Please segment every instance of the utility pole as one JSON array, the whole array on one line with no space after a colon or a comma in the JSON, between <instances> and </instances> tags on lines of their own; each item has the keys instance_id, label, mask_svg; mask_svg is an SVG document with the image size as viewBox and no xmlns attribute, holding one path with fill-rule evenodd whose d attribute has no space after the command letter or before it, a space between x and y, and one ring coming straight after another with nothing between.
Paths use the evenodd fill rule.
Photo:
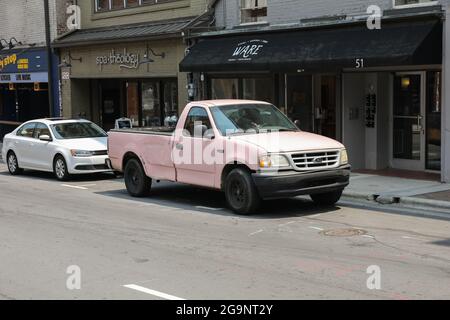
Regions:
<instances>
[{"instance_id":1,"label":"utility pole","mask_svg":"<svg viewBox=\"0 0 450 320\"><path fill-rule=\"evenodd\" d=\"M49 107L49 117L53 117L54 105L53 86L54 82L53 71L53 52L51 46L51 36L50 21L49 0L44 0L45 23L46 45L47 52L48 68L48 85Z\"/></svg>"}]
</instances>

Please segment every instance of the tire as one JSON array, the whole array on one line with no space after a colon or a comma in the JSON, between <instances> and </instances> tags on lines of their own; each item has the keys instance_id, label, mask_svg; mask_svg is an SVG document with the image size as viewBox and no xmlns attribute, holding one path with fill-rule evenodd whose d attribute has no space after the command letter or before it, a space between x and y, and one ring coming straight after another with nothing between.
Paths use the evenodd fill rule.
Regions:
<instances>
[{"instance_id":1,"label":"tire","mask_svg":"<svg viewBox=\"0 0 450 320\"><path fill-rule=\"evenodd\" d=\"M142 197L147 196L150 192L152 183L152 179L147 176L140 162L136 159L131 159L125 164L124 176L125 184L128 192L131 196L136 197Z\"/></svg>"},{"instance_id":2,"label":"tire","mask_svg":"<svg viewBox=\"0 0 450 320\"><path fill-rule=\"evenodd\" d=\"M236 168L231 171L226 178L224 190L225 192L226 200L230 208L236 213L242 215L248 215L256 212L261 204L261 199L251 176L249 172L241 168Z\"/></svg>"},{"instance_id":3,"label":"tire","mask_svg":"<svg viewBox=\"0 0 450 320\"><path fill-rule=\"evenodd\" d=\"M53 171L55 176L57 180L62 181L66 181L70 179L70 175L68 171L67 164L63 156L59 155L55 157L53 165Z\"/></svg>"},{"instance_id":4,"label":"tire","mask_svg":"<svg viewBox=\"0 0 450 320\"><path fill-rule=\"evenodd\" d=\"M334 206L340 199L342 195L343 191L344 190L337 190L339 191L327 192L329 193L314 194L310 195L311 199L313 200L315 204L319 205L328 206Z\"/></svg>"},{"instance_id":5,"label":"tire","mask_svg":"<svg viewBox=\"0 0 450 320\"><path fill-rule=\"evenodd\" d=\"M7 155L6 164L7 162L8 169L11 175L18 175L22 173L23 171L24 170L19 167L19 163L17 157L13 151L10 151Z\"/></svg>"}]
</instances>

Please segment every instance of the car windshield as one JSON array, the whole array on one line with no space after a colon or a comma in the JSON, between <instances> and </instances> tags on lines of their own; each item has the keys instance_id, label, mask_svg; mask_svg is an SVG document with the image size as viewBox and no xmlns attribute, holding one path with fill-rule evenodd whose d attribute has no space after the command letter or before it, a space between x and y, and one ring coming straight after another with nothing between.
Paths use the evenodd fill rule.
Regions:
<instances>
[{"instance_id":1,"label":"car windshield","mask_svg":"<svg viewBox=\"0 0 450 320\"><path fill-rule=\"evenodd\" d=\"M218 129L224 136L237 134L252 133L259 133L277 131L298 131L299 129L281 112L280 112L275 106L268 104L243 104L239 105L230 105L210 108L216 125Z\"/></svg>"},{"instance_id":2,"label":"car windshield","mask_svg":"<svg viewBox=\"0 0 450 320\"><path fill-rule=\"evenodd\" d=\"M64 123L51 125L51 128L57 140L58 139L71 139L92 138L107 137L107 133L99 127L93 123L89 122L70 122Z\"/></svg>"}]
</instances>

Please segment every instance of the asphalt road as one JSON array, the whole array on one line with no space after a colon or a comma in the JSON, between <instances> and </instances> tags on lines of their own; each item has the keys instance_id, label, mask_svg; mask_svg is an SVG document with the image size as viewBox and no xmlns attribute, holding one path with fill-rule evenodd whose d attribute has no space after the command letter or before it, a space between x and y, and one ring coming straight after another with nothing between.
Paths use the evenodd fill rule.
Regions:
<instances>
[{"instance_id":1,"label":"asphalt road","mask_svg":"<svg viewBox=\"0 0 450 320\"><path fill-rule=\"evenodd\" d=\"M0 164L0 299L297 299L450 299L450 220L419 217L358 208L345 203L331 209L317 208L309 200L299 199L266 202L260 214L248 217L235 215L226 209L223 194L170 183L155 185L151 198L131 199L124 189L123 181L106 175L85 177L63 184L54 180L51 174L30 172L14 178L8 174L4 164ZM381 288L370 290L367 285L369 266L379 266ZM80 267L81 289L69 290L66 281L75 274L67 274L69 266Z\"/></svg>"}]
</instances>

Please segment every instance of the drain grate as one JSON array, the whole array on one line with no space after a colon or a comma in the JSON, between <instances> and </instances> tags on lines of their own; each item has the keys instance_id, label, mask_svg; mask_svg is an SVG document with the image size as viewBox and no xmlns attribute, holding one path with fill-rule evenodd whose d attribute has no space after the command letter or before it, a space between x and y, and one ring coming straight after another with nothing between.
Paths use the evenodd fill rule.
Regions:
<instances>
[{"instance_id":1,"label":"drain grate","mask_svg":"<svg viewBox=\"0 0 450 320\"><path fill-rule=\"evenodd\" d=\"M338 229L326 230L319 233L326 236L342 237L345 237L358 236L367 234L367 231L360 229L351 228L347 229Z\"/></svg>"}]
</instances>

